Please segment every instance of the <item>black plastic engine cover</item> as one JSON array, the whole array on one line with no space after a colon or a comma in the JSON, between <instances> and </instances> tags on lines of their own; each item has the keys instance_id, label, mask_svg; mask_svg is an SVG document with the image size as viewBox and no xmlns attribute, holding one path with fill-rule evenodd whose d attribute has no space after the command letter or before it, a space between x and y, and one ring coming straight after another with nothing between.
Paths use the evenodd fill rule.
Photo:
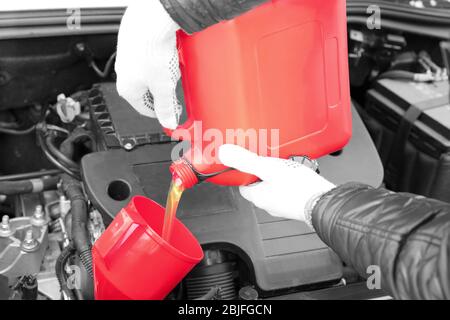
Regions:
<instances>
[{"instance_id":1,"label":"black plastic engine cover","mask_svg":"<svg viewBox=\"0 0 450 320\"><path fill-rule=\"evenodd\" d=\"M149 144L166 143L171 141L171 138L165 135L159 122L155 119L139 115L126 100L119 96L116 88L116 84L111 82L96 85L89 91L89 99L90 115L95 136L98 147L103 150L118 148L124 148L130 150L142 145Z\"/></svg>"},{"instance_id":2,"label":"black plastic engine cover","mask_svg":"<svg viewBox=\"0 0 450 320\"><path fill-rule=\"evenodd\" d=\"M197 238L202 245L211 245L218 244L222 247L234 252L247 262L254 272L257 284L264 292L339 279L342 275L342 263L334 253L303 223L270 217L266 212L255 207L240 196L238 189L203 183L184 193L179 209L178 216ZM129 201L133 195L145 195L164 206L171 176L168 170L173 143L140 146L131 152L119 149L90 154L82 159L82 171L87 193L94 205L103 215L106 223L110 223L114 217ZM321 173L335 183L358 181L375 186L382 184L383 169L375 148L359 116L354 111L354 137L344 151L338 156L328 156L319 160Z\"/></svg>"}]
</instances>

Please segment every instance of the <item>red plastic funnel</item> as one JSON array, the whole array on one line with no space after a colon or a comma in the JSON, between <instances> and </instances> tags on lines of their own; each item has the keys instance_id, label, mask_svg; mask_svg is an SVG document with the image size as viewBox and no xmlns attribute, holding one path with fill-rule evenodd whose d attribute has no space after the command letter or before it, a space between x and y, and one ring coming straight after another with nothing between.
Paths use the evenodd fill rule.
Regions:
<instances>
[{"instance_id":1,"label":"red plastic funnel","mask_svg":"<svg viewBox=\"0 0 450 320\"><path fill-rule=\"evenodd\" d=\"M203 257L203 251L197 240L192 234L178 219L174 220L172 237L169 244L161 238L165 210L157 203L144 197L139 196L133 198L126 208L121 210L102 236L94 244L93 251L95 290L95 297L99 300L131 299L136 300L155 300L164 299L186 275Z\"/></svg>"}]
</instances>

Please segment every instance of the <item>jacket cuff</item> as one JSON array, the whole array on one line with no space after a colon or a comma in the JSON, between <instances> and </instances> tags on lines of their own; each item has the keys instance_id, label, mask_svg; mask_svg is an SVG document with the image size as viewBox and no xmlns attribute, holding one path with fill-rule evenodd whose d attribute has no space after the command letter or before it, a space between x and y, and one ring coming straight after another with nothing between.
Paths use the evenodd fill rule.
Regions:
<instances>
[{"instance_id":1,"label":"jacket cuff","mask_svg":"<svg viewBox=\"0 0 450 320\"><path fill-rule=\"evenodd\" d=\"M172 18L186 33L191 34L200 31L221 21L232 19L267 1L268 0L160 0L165 9Z\"/></svg>"}]
</instances>

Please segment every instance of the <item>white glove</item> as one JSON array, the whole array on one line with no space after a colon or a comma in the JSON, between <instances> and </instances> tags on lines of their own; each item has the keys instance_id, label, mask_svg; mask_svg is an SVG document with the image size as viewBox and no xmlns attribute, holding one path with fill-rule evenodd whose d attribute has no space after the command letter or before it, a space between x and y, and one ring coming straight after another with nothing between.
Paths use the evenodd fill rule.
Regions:
<instances>
[{"instance_id":1,"label":"white glove","mask_svg":"<svg viewBox=\"0 0 450 320\"><path fill-rule=\"evenodd\" d=\"M219 158L222 163L227 166L258 177L263 181L253 185L239 188L242 196L256 206L266 211L273 216L295 220L306 221L305 213L305 209L312 210L312 207L306 208L314 203L313 199L317 199L325 193L335 188L335 185L325 179L309 168L295 161L276 158L258 156L258 155L238 146L232 145L222 145L219 150Z\"/></svg>"},{"instance_id":2,"label":"white glove","mask_svg":"<svg viewBox=\"0 0 450 320\"><path fill-rule=\"evenodd\" d=\"M117 88L120 95L124 98L141 114L153 118L157 118L163 127L170 129L176 129L181 113L181 107L176 95L176 87L180 77L179 61L176 45L176 33L180 28L172 19L158 0L147 0L143 1L135 1L128 7L122 20L119 32L117 54L115 68L117 75Z\"/></svg>"}]
</instances>

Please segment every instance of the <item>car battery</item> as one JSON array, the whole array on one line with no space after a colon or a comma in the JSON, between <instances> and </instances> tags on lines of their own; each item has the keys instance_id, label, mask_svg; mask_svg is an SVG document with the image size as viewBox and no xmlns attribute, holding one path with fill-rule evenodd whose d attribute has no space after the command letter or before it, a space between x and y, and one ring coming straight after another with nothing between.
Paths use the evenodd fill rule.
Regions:
<instances>
[{"instance_id":1,"label":"car battery","mask_svg":"<svg viewBox=\"0 0 450 320\"><path fill-rule=\"evenodd\" d=\"M450 106L449 99L450 91L449 82L422 83L387 79L383 79L376 82L372 89L368 91L365 107L362 114L366 124L380 154L385 170L385 183L388 188L395 191L409 192L445 201L450 202Z\"/></svg>"}]
</instances>

